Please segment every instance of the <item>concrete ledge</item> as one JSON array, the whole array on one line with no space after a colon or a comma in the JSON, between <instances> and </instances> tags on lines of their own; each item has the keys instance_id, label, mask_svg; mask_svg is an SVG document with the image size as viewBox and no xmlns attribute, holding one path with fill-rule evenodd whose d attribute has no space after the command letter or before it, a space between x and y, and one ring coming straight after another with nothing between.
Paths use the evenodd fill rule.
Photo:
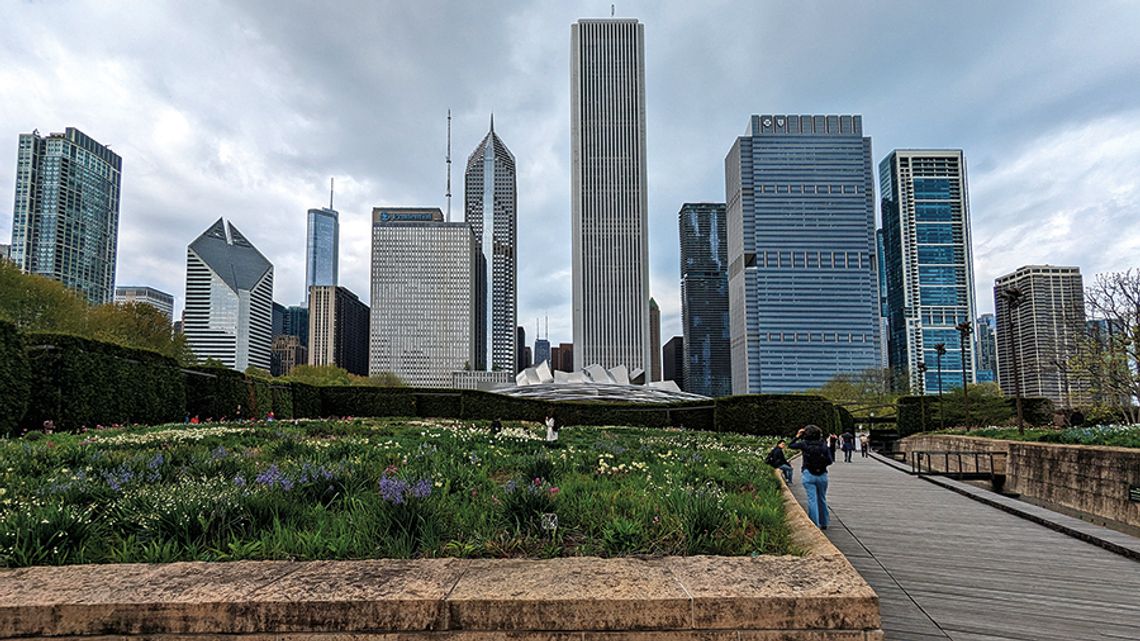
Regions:
<instances>
[{"instance_id":1,"label":"concrete ledge","mask_svg":"<svg viewBox=\"0 0 1140 641\"><path fill-rule=\"evenodd\" d=\"M882 639L878 597L837 549L811 523L785 486L783 490L796 545L806 556L617 558L372 560L362 561L186 563L67 566L0 570L0 640L35 639L102 641L204 639L215 641L492 641L653 641L669 639L692 641L866 641Z\"/></svg>"}]
</instances>

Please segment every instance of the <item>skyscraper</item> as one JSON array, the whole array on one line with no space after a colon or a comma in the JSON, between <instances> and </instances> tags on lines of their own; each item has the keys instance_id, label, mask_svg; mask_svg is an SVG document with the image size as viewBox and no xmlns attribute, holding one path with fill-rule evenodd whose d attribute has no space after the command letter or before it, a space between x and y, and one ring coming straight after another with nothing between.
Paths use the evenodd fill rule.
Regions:
<instances>
[{"instance_id":1,"label":"skyscraper","mask_svg":"<svg viewBox=\"0 0 1140 641\"><path fill-rule=\"evenodd\" d=\"M285 307L281 331L282 335L298 336L301 345L307 348L309 337L309 312L307 307L300 305ZM308 364L304 361L297 364Z\"/></svg>"},{"instance_id":2,"label":"skyscraper","mask_svg":"<svg viewBox=\"0 0 1140 641\"><path fill-rule=\"evenodd\" d=\"M529 351L526 344L526 336L524 327L517 325L515 339L516 345L515 349L516 351L517 360L515 372L519 372L531 365L529 361Z\"/></svg>"},{"instance_id":3,"label":"skyscraper","mask_svg":"<svg viewBox=\"0 0 1140 641\"><path fill-rule=\"evenodd\" d=\"M681 291L683 343L683 375L686 391L713 397L726 396L732 394L728 285L728 256L726 230L726 207L724 203L684 203L679 213Z\"/></svg>"},{"instance_id":4,"label":"skyscraper","mask_svg":"<svg viewBox=\"0 0 1140 641\"><path fill-rule=\"evenodd\" d=\"M19 136L11 250L11 258L23 271L52 278L77 291L92 304L108 303L113 301L117 250L122 159L108 148L74 128L69 127L63 132L41 137L37 131Z\"/></svg>"},{"instance_id":5,"label":"skyscraper","mask_svg":"<svg viewBox=\"0 0 1140 641\"><path fill-rule=\"evenodd\" d=\"M651 364L650 375L650 381L662 381L660 326L660 310L655 300L651 297L649 303L650 333Z\"/></svg>"},{"instance_id":6,"label":"skyscraper","mask_svg":"<svg viewBox=\"0 0 1140 641\"><path fill-rule=\"evenodd\" d=\"M673 381L677 386L683 390L687 390L686 382L684 376L684 365L683 361L684 347L684 340L682 336L674 336L663 346L663 372L664 380L669 381Z\"/></svg>"},{"instance_id":7,"label":"skyscraper","mask_svg":"<svg viewBox=\"0 0 1140 641\"><path fill-rule=\"evenodd\" d=\"M987 313L978 317L975 324L975 331L978 350L978 355L976 371L976 379L978 383L987 382L993 382L997 380L996 331L996 320L994 314Z\"/></svg>"},{"instance_id":8,"label":"skyscraper","mask_svg":"<svg viewBox=\"0 0 1140 641\"><path fill-rule=\"evenodd\" d=\"M220 219L187 247L186 303L184 332L189 346L198 359L212 358L240 372L254 365L268 371L271 365L273 266L233 225Z\"/></svg>"},{"instance_id":9,"label":"skyscraper","mask_svg":"<svg viewBox=\"0 0 1140 641\"><path fill-rule=\"evenodd\" d=\"M517 191L515 158L495 132L492 116L490 131L468 158L465 175L465 221L471 226L481 251L477 282L476 323L475 331L476 345L475 369L515 371L517 355L514 331L517 326Z\"/></svg>"},{"instance_id":10,"label":"skyscraper","mask_svg":"<svg viewBox=\"0 0 1140 641\"><path fill-rule=\"evenodd\" d=\"M962 386L964 370L968 384L975 382L976 358L973 339L963 345L957 324L973 321L976 316L966 164L962 150L894 150L880 164L880 189L889 314L889 353L891 369L909 381L910 392L932 394ZM936 345L944 345L946 353L941 356L941 378L940 382ZM926 381L920 381L918 363L926 364Z\"/></svg>"},{"instance_id":11,"label":"skyscraper","mask_svg":"<svg viewBox=\"0 0 1140 641\"><path fill-rule=\"evenodd\" d=\"M150 305L162 312L173 324L174 308L174 296L167 293L148 286L117 286L115 290L114 303L141 303Z\"/></svg>"},{"instance_id":12,"label":"skyscraper","mask_svg":"<svg viewBox=\"0 0 1140 641\"><path fill-rule=\"evenodd\" d=\"M549 362L551 359L551 346L549 340L544 338L536 338L534 348L534 364L538 365L544 362Z\"/></svg>"},{"instance_id":13,"label":"skyscraper","mask_svg":"<svg viewBox=\"0 0 1140 641\"><path fill-rule=\"evenodd\" d=\"M310 287L308 305L310 322L308 352L309 363L316 366L331 365L343 368L353 375L369 376L369 334L370 320L369 307L359 300L353 292L343 287L327 285Z\"/></svg>"},{"instance_id":14,"label":"skyscraper","mask_svg":"<svg viewBox=\"0 0 1140 641\"><path fill-rule=\"evenodd\" d=\"M885 369L890 367L889 349L889 317L887 270L885 256L885 239L884 230L880 227L876 232L876 266L878 273L878 292L880 304L880 366Z\"/></svg>"},{"instance_id":15,"label":"skyscraper","mask_svg":"<svg viewBox=\"0 0 1140 641\"><path fill-rule=\"evenodd\" d=\"M331 198L329 208L309 209L307 214L306 257L306 294L315 286L336 286L338 282L339 213L331 208Z\"/></svg>"},{"instance_id":16,"label":"skyscraper","mask_svg":"<svg viewBox=\"0 0 1140 641\"><path fill-rule=\"evenodd\" d=\"M1016 390L1015 375L1019 375L1021 395L1025 397L1048 397L1060 408L1072 407L1087 401L1087 390L1082 383L1069 375L1068 361L1076 352L1080 339L1086 336L1083 281L1078 267L1042 265L1029 265L997 278L994 287L998 372L1001 389L1007 396L1013 396ZM1013 310L1002 293L1015 287L1023 297Z\"/></svg>"},{"instance_id":17,"label":"skyscraper","mask_svg":"<svg viewBox=\"0 0 1140 641\"><path fill-rule=\"evenodd\" d=\"M370 376L391 372L411 386L446 387L452 385L452 373L471 368L475 358L474 322L475 318L475 288L479 249L469 224L443 222L443 213L438 208L374 208L372 228Z\"/></svg>"},{"instance_id":18,"label":"skyscraper","mask_svg":"<svg viewBox=\"0 0 1140 641\"><path fill-rule=\"evenodd\" d=\"M632 374L650 367L647 179L644 26L635 19L584 19L571 26L571 161L573 341L575 345L575 370L595 363L607 368L626 364Z\"/></svg>"},{"instance_id":19,"label":"skyscraper","mask_svg":"<svg viewBox=\"0 0 1140 641\"><path fill-rule=\"evenodd\" d=\"M820 387L835 375L880 367L879 305L875 247L874 190L870 139L863 136L861 116L753 115L745 135L737 139L726 159L727 234L733 393L790 393Z\"/></svg>"}]
</instances>

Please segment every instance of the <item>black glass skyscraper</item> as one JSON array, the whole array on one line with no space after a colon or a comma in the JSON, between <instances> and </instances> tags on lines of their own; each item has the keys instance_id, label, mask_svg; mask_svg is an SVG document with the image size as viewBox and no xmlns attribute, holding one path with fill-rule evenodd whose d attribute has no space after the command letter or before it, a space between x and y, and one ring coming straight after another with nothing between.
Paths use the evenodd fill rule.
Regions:
<instances>
[{"instance_id":1,"label":"black glass skyscraper","mask_svg":"<svg viewBox=\"0 0 1140 641\"><path fill-rule=\"evenodd\" d=\"M724 203L684 203L679 213L681 286L683 339L683 377L686 391L714 397L732 394L728 288L728 258Z\"/></svg>"}]
</instances>

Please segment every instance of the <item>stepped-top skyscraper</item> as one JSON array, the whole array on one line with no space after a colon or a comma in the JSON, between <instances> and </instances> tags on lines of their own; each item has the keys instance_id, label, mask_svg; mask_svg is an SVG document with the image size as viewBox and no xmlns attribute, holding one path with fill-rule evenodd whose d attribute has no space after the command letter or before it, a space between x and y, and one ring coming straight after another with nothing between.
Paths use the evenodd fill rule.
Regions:
<instances>
[{"instance_id":1,"label":"stepped-top skyscraper","mask_svg":"<svg viewBox=\"0 0 1140 641\"><path fill-rule=\"evenodd\" d=\"M726 188L730 324L733 393L790 393L820 387L835 375L881 367L873 176L870 138L863 136L861 115L753 115L745 135L737 139L726 159Z\"/></svg>"},{"instance_id":2,"label":"stepped-top skyscraper","mask_svg":"<svg viewBox=\"0 0 1140 641\"><path fill-rule=\"evenodd\" d=\"M122 160L118 155L75 128L68 127L64 132L42 137L38 131L19 135L12 231L11 258L24 272L38 274L56 280L77 291L92 304L112 303L114 294Z\"/></svg>"},{"instance_id":3,"label":"stepped-top skyscraper","mask_svg":"<svg viewBox=\"0 0 1140 641\"><path fill-rule=\"evenodd\" d=\"M188 246L186 284L185 333L189 347L199 360L214 359L233 369L243 371L252 365L269 371L271 364L273 265L231 224L219 219L211 227Z\"/></svg>"},{"instance_id":4,"label":"stepped-top skyscraper","mask_svg":"<svg viewBox=\"0 0 1140 641\"><path fill-rule=\"evenodd\" d=\"M312 286L338 286L339 255L339 213L333 209L332 193L330 180L330 199L329 208L309 209L307 214L306 255L306 297Z\"/></svg>"},{"instance_id":5,"label":"stepped-top skyscraper","mask_svg":"<svg viewBox=\"0 0 1140 641\"><path fill-rule=\"evenodd\" d=\"M475 336L476 348L475 369L514 372L517 365L517 343L515 333L517 325L517 186L515 158L496 133L492 116L490 131L468 158L465 175L465 220L474 232L480 252L479 268L476 280L477 287Z\"/></svg>"},{"instance_id":6,"label":"stepped-top skyscraper","mask_svg":"<svg viewBox=\"0 0 1140 641\"><path fill-rule=\"evenodd\" d=\"M966 383L975 383L977 355L972 337L963 344L957 325L976 319L970 219L965 158L961 150L895 150L881 162L879 170L885 265L887 274L889 346L890 368L908 379L911 392L932 394L962 386L964 371ZM919 363L926 363L925 381L920 381ZM944 345L945 353L938 357L936 345Z\"/></svg>"},{"instance_id":7,"label":"stepped-top skyscraper","mask_svg":"<svg viewBox=\"0 0 1140 641\"><path fill-rule=\"evenodd\" d=\"M631 372L650 368L647 176L644 26L635 19L584 19L571 26L571 119L572 279L574 363L576 371L594 363L606 368L626 364Z\"/></svg>"}]
</instances>

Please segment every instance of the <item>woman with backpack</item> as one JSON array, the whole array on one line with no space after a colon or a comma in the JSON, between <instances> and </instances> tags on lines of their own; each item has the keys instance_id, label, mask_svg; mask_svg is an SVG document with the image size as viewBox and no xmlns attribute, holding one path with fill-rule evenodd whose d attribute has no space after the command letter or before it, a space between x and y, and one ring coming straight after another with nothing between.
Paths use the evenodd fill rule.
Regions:
<instances>
[{"instance_id":1,"label":"woman with backpack","mask_svg":"<svg viewBox=\"0 0 1140 641\"><path fill-rule=\"evenodd\" d=\"M801 480L807 496L808 517L822 530L827 530L829 522L829 517L826 499L828 483L827 467L834 462L834 457L828 445L823 439L822 431L818 426L808 425L798 431L796 436L788 446L793 449L801 450L802 467Z\"/></svg>"}]
</instances>

